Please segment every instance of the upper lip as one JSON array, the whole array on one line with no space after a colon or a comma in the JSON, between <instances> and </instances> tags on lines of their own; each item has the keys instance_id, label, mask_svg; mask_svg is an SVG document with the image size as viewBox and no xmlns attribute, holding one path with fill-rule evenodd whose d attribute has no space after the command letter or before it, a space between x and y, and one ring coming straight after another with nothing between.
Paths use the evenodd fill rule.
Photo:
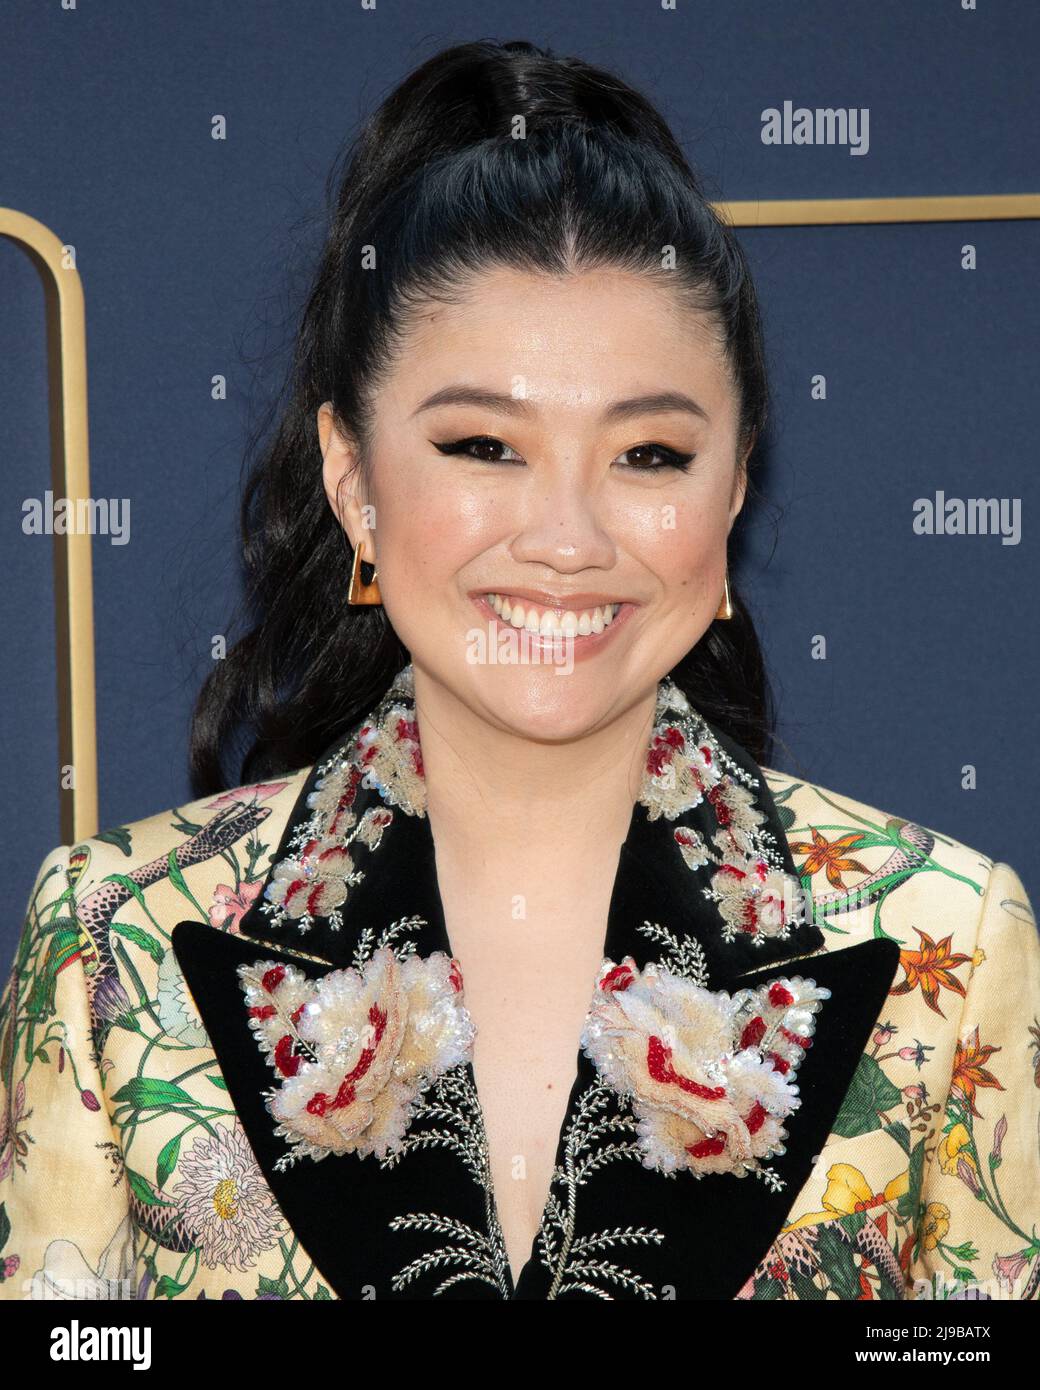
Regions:
<instances>
[{"instance_id":1,"label":"upper lip","mask_svg":"<svg viewBox=\"0 0 1040 1390\"><path fill-rule=\"evenodd\" d=\"M611 604L620 604L634 601L603 593L589 591L563 595L555 594L535 588L501 586L474 591L474 596L484 596L491 593L528 600L545 607L574 611Z\"/></svg>"}]
</instances>

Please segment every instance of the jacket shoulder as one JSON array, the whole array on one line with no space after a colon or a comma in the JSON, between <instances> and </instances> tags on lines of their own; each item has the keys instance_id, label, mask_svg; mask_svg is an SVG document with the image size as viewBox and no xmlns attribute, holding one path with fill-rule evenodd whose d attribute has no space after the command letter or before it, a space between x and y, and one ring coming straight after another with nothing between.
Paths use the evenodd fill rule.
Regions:
<instances>
[{"instance_id":1,"label":"jacket shoulder","mask_svg":"<svg viewBox=\"0 0 1040 1390\"><path fill-rule=\"evenodd\" d=\"M829 936L889 936L904 945L921 946L920 933L945 935L952 930L962 942L973 938L978 925L982 901L996 865L992 856L917 820L860 800L848 794L768 768L762 770L778 811L797 872L812 895L816 920Z\"/></svg>"},{"instance_id":2,"label":"jacket shoulder","mask_svg":"<svg viewBox=\"0 0 1040 1390\"><path fill-rule=\"evenodd\" d=\"M846 833L866 832L894 826L911 827L923 851L926 840L939 847L945 862L952 859L962 871L972 868L986 876L996 862L991 856L939 830L901 814L860 800L849 794L770 768L763 768L769 788L781 811L781 818L789 832L800 825L802 829L848 821L843 827Z\"/></svg>"},{"instance_id":3,"label":"jacket shoulder","mask_svg":"<svg viewBox=\"0 0 1040 1390\"><path fill-rule=\"evenodd\" d=\"M312 767L308 766L256 783L244 784L102 830L77 842L68 851L76 876L76 902L86 901L107 912L115 895L122 899L121 917L144 907L165 926L182 918L208 919L213 925L233 927L255 897L268 872L294 806Z\"/></svg>"}]
</instances>

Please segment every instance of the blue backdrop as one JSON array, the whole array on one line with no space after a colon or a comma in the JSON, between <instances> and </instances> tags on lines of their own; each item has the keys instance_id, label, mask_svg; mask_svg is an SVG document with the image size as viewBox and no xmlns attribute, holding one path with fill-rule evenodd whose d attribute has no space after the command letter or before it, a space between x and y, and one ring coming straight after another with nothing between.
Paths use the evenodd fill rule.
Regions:
<instances>
[{"instance_id":1,"label":"blue backdrop","mask_svg":"<svg viewBox=\"0 0 1040 1390\"><path fill-rule=\"evenodd\" d=\"M471 38L526 38L615 68L659 103L718 199L1040 193L1035 73L1040 17L1035 0L917 1L727 0L662 7L657 0L380 0L372 10L353 0L144 3L140 1L6 0L0 56L0 203L33 215L74 246L87 300L92 495L131 500L131 543L94 538L101 826L115 826L190 799L185 749L191 703L238 595L235 525L244 435L276 384L323 216L323 179L342 142L399 77L442 46ZM953 836L1018 868L1035 902L1040 886L1033 856L1037 665L1034 410L1040 225L1024 222L744 231L764 302L777 406L764 486L773 505L751 529L737 573L757 615L782 708L775 765ZM36 866L60 841L55 784L57 756L51 537L21 534L22 502L49 487L42 290L26 258L0 241L2 488L3 763L9 818L0 853L9 902L0 937L9 954ZM762 111L788 101L810 107L870 108L870 151L858 157L842 146L763 145ZM950 497L1019 499L1022 537L915 535L913 503L940 490ZM228 377L227 401L210 399L214 374ZM961 790L961 767L978 768L977 790ZM977 246L977 270L960 268L964 244ZM827 376L827 400L811 399L813 375ZM227 117L227 140L210 138L213 115ZM818 636L827 638L827 660L812 657Z\"/></svg>"}]
</instances>

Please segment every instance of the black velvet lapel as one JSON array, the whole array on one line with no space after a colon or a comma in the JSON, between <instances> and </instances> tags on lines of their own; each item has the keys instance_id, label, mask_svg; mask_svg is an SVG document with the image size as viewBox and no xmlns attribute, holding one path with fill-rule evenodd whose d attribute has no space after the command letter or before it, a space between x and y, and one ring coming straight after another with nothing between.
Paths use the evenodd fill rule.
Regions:
<instances>
[{"instance_id":1,"label":"black velvet lapel","mask_svg":"<svg viewBox=\"0 0 1040 1390\"><path fill-rule=\"evenodd\" d=\"M420 956L449 950L428 819L396 807L380 846L363 860L364 878L351 889L338 931L321 918L302 936L288 925L273 928L258 899L232 936L201 922L183 921L173 931L173 945L251 1146L287 1221L335 1293L342 1298L430 1298L447 1276L459 1274L438 1296L470 1299L596 1296L576 1290L552 1291L551 1271L535 1245L515 1287L507 1265L467 1272L457 1257L432 1270L427 1263L438 1237L402 1217L425 1212L446 1231L460 1226L487 1235L496 1224L487 1195L451 1149L432 1142L389 1166L352 1154L302 1160L280 1171L273 1166L286 1147L263 1100L276 1078L249 1028L237 966L264 960L294 964L311 978L351 964L360 933L418 915L426 924L410 935ZM717 908L701 894L713 867L690 871L673 837L677 825L711 832L712 812L705 803L677 818L652 820L637 802L618 864L606 930L605 955L617 962L630 955L639 967L659 957L658 946L639 929L648 921L681 938L695 936L706 960L709 988L734 991L780 975L808 977L832 991L816 1018L816 1034L797 1074L801 1105L788 1120L786 1152L768 1161L785 1185L777 1192L754 1176L663 1174L630 1158L592 1170L582 1186L577 1238L603 1230L637 1226L659 1231L664 1239L610 1254L639 1273L630 1287L615 1283L608 1296L707 1299L733 1299L775 1238L825 1142L899 966L896 943L880 939L825 953L823 932L813 923L800 925L785 939L723 941ZM737 762L758 778L757 804L765 813L787 872L796 872L765 777L745 752L713 728L714 737ZM295 805L273 864L290 854L289 839L310 814L307 803L322 763L348 742L340 738L314 765ZM580 1051L567 1114L596 1075L592 1062ZM358 816L381 802L377 790L361 787L355 808ZM557 1165L565 1161L567 1121L557 1151Z\"/></svg>"}]
</instances>

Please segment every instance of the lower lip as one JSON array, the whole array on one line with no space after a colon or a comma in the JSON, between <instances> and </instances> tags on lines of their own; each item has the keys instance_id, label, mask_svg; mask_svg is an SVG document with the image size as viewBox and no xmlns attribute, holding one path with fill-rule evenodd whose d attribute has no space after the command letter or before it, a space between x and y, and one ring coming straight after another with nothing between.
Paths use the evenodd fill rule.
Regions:
<instances>
[{"instance_id":1,"label":"lower lip","mask_svg":"<svg viewBox=\"0 0 1040 1390\"><path fill-rule=\"evenodd\" d=\"M615 638L618 631L625 626L637 606L626 602L621 604L611 623L600 633L592 633L586 636L576 635L569 638L562 634L556 637L532 633L523 628L517 628L497 614L485 595L473 595L473 600L477 608L488 620L497 624L504 631L525 636L530 646L530 650L550 654L555 650L565 653L571 651L575 661L584 660L598 653Z\"/></svg>"}]
</instances>

